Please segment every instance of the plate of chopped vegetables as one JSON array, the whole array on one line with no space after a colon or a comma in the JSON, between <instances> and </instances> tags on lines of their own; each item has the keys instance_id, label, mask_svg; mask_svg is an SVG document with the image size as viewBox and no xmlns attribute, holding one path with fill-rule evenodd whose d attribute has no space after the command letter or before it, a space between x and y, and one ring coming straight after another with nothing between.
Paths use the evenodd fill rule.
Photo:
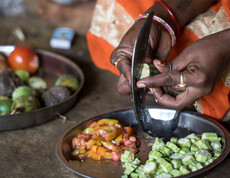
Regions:
<instances>
[{"instance_id":1,"label":"plate of chopped vegetables","mask_svg":"<svg viewBox=\"0 0 230 178\"><path fill-rule=\"evenodd\" d=\"M60 137L56 146L56 154L58 158L67 168L75 173L84 177L112 178L122 177L126 178L133 177L188 177L201 176L206 174L225 159L229 153L230 149L230 136L228 131L220 124L214 120L197 113L189 111L184 111L179 114L179 120L177 128L170 137L166 138L151 137L141 130L135 118L133 108L124 108L94 116L76 124L70 128ZM149 108L149 110L159 110L167 115L167 113L171 113L175 110L162 108Z\"/></svg>"}]
</instances>

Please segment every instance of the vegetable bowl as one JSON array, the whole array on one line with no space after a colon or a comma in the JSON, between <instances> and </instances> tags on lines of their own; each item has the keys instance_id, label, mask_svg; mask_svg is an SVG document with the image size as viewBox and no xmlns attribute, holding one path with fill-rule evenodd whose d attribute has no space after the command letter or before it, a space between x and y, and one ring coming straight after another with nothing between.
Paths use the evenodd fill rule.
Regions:
<instances>
[{"instance_id":1,"label":"vegetable bowl","mask_svg":"<svg viewBox=\"0 0 230 178\"><path fill-rule=\"evenodd\" d=\"M69 97L62 101L50 106L43 106L33 110L26 112L19 113L15 114L8 114L0 116L0 131L5 131L10 130L21 129L38 125L49 121L53 119L57 118L58 115L63 114L69 110L75 103L83 86L84 82L84 75L80 67L69 59L63 56L54 53L49 51L39 49L35 49L36 54L38 55L40 64L39 69L42 74L42 78L47 82L48 89L49 88L55 85L55 81L60 77L67 74L70 74L75 77L79 80L79 86L77 91L72 93ZM10 56L8 55L16 48L13 46L0 46L0 52L6 56Z\"/></svg>"},{"instance_id":2,"label":"vegetable bowl","mask_svg":"<svg viewBox=\"0 0 230 178\"><path fill-rule=\"evenodd\" d=\"M56 147L56 154L61 163L73 172L84 177L113 178L121 177L124 173L125 169L120 161L115 161L106 159L96 160L89 158L83 160L79 160L73 159L72 155L72 151L71 143L73 138L78 134L82 132L90 123L104 119L102 118L116 119L125 126L133 127L135 130L136 137L141 140L140 146L138 147L139 153L138 151L137 155L143 165L147 159L153 145L155 142L155 138L150 137L149 135L142 130L135 119L134 112L133 108L124 108L115 110L97 115L84 120L85 121L81 122L80 121L70 128L66 130L63 134L58 140ZM220 124L216 121L208 117L202 115L195 112L187 111L183 111L178 115L179 119L177 128L169 138L162 138L166 142L173 138L182 138L187 136L193 133L200 135L206 132L212 132L223 138L225 142L221 155L211 163L204 167L198 170L185 175L179 177L192 177L203 176L208 173L216 166L222 162L228 155L230 150L230 136L228 131ZM171 115L176 110L161 108L147 108L155 112L160 111L164 116Z\"/></svg>"}]
</instances>

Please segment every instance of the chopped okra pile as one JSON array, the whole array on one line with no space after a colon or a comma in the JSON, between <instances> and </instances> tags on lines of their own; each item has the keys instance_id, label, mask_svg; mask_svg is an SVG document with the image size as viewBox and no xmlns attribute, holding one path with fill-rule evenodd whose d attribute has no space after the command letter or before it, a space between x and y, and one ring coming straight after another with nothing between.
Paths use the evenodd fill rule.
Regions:
<instances>
[{"instance_id":1,"label":"chopped okra pile","mask_svg":"<svg viewBox=\"0 0 230 178\"><path fill-rule=\"evenodd\" d=\"M218 137L216 133L208 132L201 135L201 136L193 133L183 138L171 138L171 140L165 143L160 139L156 137L154 143L150 152L148 156L148 160L143 164L141 164L140 158L131 151L127 150L121 155L121 161L122 165L125 169L124 174L121 178L125 178L132 177L130 178L147 177L162 178L175 177L185 175L198 170L208 165L220 156L224 147L225 143L223 137Z\"/></svg>"}]
</instances>

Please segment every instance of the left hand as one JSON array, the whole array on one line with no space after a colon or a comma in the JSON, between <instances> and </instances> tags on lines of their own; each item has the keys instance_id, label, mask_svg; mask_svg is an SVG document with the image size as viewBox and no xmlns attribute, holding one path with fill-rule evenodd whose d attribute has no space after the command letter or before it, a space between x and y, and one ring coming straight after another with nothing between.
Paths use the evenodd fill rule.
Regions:
<instances>
[{"instance_id":1,"label":"left hand","mask_svg":"<svg viewBox=\"0 0 230 178\"><path fill-rule=\"evenodd\" d=\"M201 97L210 94L213 90L216 83L224 69L227 67L230 62L230 49L229 51L230 41L229 43L230 30L227 30L208 36L195 42L184 50L180 55L170 62L163 65L159 65L159 61L155 59L154 63L155 65L161 73L161 74L139 80L136 85L140 88L150 88L151 92L159 103L167 107L178 109L182 109L188 106ZM180 93L176 96L174 96L164 92L160 87L171 87ZM180 82L180 75L182 71L183 80L188 85L184 88L176 87Z\"/></svg>"}]
</instances>

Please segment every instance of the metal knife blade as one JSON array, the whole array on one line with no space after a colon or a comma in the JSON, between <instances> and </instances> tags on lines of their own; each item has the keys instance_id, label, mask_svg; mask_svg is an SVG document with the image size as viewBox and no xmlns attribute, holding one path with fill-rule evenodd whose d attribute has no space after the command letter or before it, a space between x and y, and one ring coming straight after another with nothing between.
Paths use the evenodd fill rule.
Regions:
<instances>
[{"instance_id":1,"label":"metal knife blade","mask_svg":"<svg viewBox=\"0 0 230 178\"><path fill-rule=\"evenodd\" d=\"M149 132L148 126L148 122L147 122L151 116L149 115L147 107L145 102L145 98L144 89L140 89L136 87L136 84L139 77L139 72L141 64L144 63L145 57L146 57L146 53L148 42L153 17L154 13L152 11L148 16L146 20L144 22L139 32L135 41L132 58L131 75L131 83L132 97L132 101L134 109L135 116L144 131Z\"/></svg>"}]
</instances>

